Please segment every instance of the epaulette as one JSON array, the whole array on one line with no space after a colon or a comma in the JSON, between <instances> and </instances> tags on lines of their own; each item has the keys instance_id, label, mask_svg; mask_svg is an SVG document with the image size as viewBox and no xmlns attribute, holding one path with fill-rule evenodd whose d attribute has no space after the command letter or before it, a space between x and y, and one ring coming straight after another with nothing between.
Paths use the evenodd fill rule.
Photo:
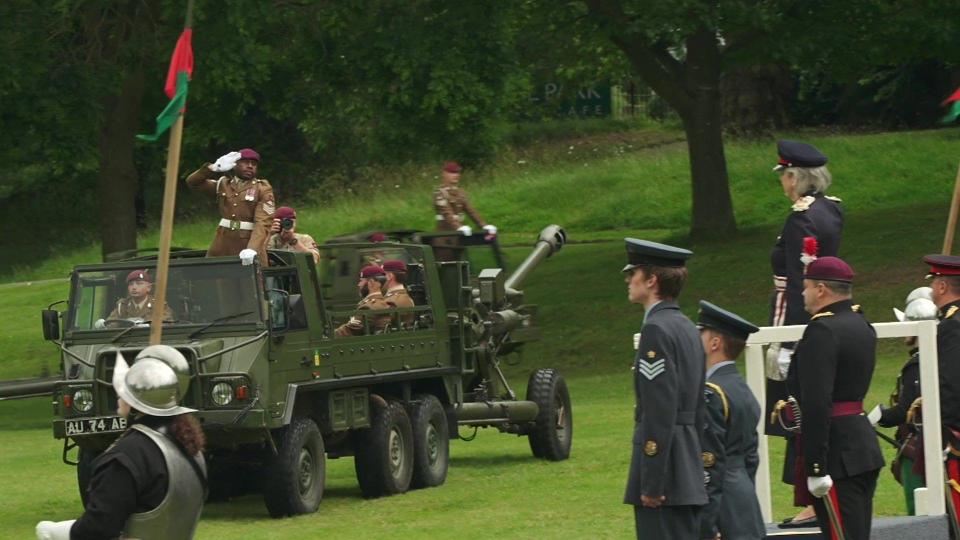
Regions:
<instances>
[{"instance_id":1,"label":"epaulette","mask_svg":"<svg viewBox=\"0 0 960 540\"><path fill-rule=\"evenodd\" d=\"M835 314L832 312L826 311L828 312L824 312L818 313L816 314L811 317L811 321L815 320L819 318L832 316Z\"/></svg>"},{"instance_id":2,"label":"epaulette","mask_svg":"<svg viewBox=\"0 0 960 540\"><path fill-rule=\"evenodd\" d=\"M842 202L842 199L838 197L831 196L825 195L824 198L832 201L838 203Z\"/></svg>"},{"instance_id":3,"label":"epaulette","mask_svg":"<svg viewBox=\"0 0 960 540\"><path fill-rule=\"evenodd\" d=\"M725 421L729 421L729 403L727 397L722 389L719 385L710 382L706 382L705 385L709 390L711 390L719 396L721 400L722 404L723 412Z\"/></svg>"},{"instance_id":4,"label":"epaulette","mask_svg":"<svg viewBox=\"0 0 960 540\"><path fill-rule=\"evenodd\" d=\"M791 207L793 211L798 212L802 212L808 210L813 203L817 199L812 196L804 196L796 201Z\"/></svg>"},{"instance_id":5,"label":"epaulette","mask_svg":"<svg viewBox=\"0 0 960 540\"><path fill-rule=\"evenodd\" d=\"M950 307L947 311L944 316L944 320L950 318L957 313L960 308L960 307L959 307L955 305Z\"/></svg>"}]
</instances>

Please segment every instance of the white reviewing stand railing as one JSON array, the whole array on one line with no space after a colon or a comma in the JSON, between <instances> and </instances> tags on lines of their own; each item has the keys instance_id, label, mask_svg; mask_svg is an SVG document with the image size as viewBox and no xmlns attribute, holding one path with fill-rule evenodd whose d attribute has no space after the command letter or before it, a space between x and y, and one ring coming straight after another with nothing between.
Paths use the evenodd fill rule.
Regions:
<instances>
[{"instance_id":1,"label":"white reviewing stand railing","mask_svg":"<svg viewBox=\"0 0 960 540\"><path fill-rule=\"evenodd\" d=\"M945 515L943 455L941 444L941 424L928 419L940 419L937 348L936 343L937 321L926 320L922 321L873 323L878 339L917 336L920 360L923 430L926 487L914 489L916 515ZM778 327L764 327L749 337L745 354L747 383L763 408L765 401L765 378L763 344L798 341L802 335L805 325ZM756 491L764 520L769 523L773 521L772 511L770 463L767 438L764 434L764 427L768 419L762 417L758 426L759 440L758 451L760 463L756 477ZM869 411L875 404L865 403L864 407Z\"/></svg>"}]
</instances>

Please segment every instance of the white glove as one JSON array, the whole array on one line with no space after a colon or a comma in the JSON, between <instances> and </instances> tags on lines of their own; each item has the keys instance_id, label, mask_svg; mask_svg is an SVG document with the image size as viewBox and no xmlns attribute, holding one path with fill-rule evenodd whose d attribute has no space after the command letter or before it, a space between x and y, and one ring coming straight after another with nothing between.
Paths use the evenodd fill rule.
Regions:
<instances>
[{"instance_id":1,"label":"white glove","mask_svg":"<svg viewBox=\"0 0 960 540\"><path fill-rule=\"evenodd\" d=\"M232 170L235 166L237 161L241 158L241 154L235 151L226 154L217 159L216 162L208 166L213 172L220 172Z\"/></svg>"},{"instance_id":2,"label":"white glove","mask_svg":"<svg viewBox=\"0 0 960 540\"><path fill-rule=\"evenodd\" d=\"M817 498L821 498L829 492L833 485L832 478L828 475L820 477L808 477L807 484L808 491Z\"/></svg>"},{"instance_id":3,"label":"white glove","mask_svg":"<svg viewBox=\"0 0 960 540\"><path fill-rule=\"evenodd\" d=\"M793 353L792 349L781 348L778 355L777 361L781 377L779 380L786 380Z\"/></svg>"},{"instance_id":4,"label":"white glove","mask_svg":"<svg viewBox=\"0 0 960 540\"><path fill-rule=\"evenodd\" d=\"M94 330L95 329L104 329L106 328L105 323L105 319L101 318L95 321L93 325Z\"/></svg>"},{"instance_id":5,"label":"white glove","mask_svg":"<svg viewBox=\"0 0 960 540\"><path fill-rule=\"evenodd\" d=\"M249 248L247 248L240 251L239 256L244 266L253 264L254 259L257 257L258 253L257 251Z\"/></svg>"},{"instance_id":6,"label":"white glove","mask_svg":"<svg viewBox=\"0 0 960 540\"><path fill-rule=\"evenodd\" d=\"M496 226L492 225L485 225L484 227L483 225L483 230L489 235L496 235L498 230Z\"/></svg>"},{"instance_id":7,"label":"white glove","mask_svg":"<svg viewBox=\"0 0 960 540\"><path fill-rule=\"evenodd\" d=\"M779 343L773 343L768 348L765 357L765 374L768 379L779 381L787 380L786 379L793 350L782 348Z\"/></svg>"},{"instance_id":8,"label":"white glove","mask_svg":"<svg viewBox=\"0 0 960 540\"><path fill-rule=\"evenodd\" d=\"M638 332L633 335L633 344L634 350L639 350L639 345L640 341L641 333Z\"/></svg>"},{"instance_id":9,"label":"white glove","mask_svg":"<svg viewBox=\"0 0 960 540\"><path fill-rule=\"evenodd\" d=\"M76 520L67 520L58 522L46 521L42 521L37 524L35 529L38 540L69 540L72 526Z\"/></svg>"},{"instance_id":10,"label":"white glove","mask_svg":"<svg viewBox=\"0 0 960 540\"><path fill-rule=\"evenodd\" d=\"M882 406L878 404L866 415L871 425L876 426L881 418L883 410Z\"/></svg>"},{"instance_id":11,"label":"white glove","mask_svg":"<svg viewBox=\"0 0 960 540\"><path fill-rule=\"evenodd\" d=\"M470 226L465 225L460 227L456 230L459 232L464 236L471 236L472 234L472 230Z\"/></svg>"}]
</instances>

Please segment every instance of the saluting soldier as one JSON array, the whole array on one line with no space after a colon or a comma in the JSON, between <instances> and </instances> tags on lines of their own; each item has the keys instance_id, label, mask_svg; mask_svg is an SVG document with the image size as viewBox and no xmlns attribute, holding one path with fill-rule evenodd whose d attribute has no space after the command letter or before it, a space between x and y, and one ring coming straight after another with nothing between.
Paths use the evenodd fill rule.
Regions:
<instances>
[{"instance_id":1,"label":"saluting soldier","mask_svg":"<svg viewBox=\"0 0 960 540\"><path fill-rule=\"evenodd\" d=\"M459 185L462 168L457 162L449 161L444 164L442 171L442 185L435 189L433 196L433 200L438 231L457 231L464 236L472 236L472 228L464 222L467 215L475 222L477 226L482 228L488 237L495 237L498 229L493 225L486 223L477 211L470 203L466 193ZM438 260L443 261L456 260L457 250L450 248L460 245L456 238L441 238L436 240L434 253Z\"/></svg>"},{"instance_id":2,"label":"saluting soldier","mask_svg":"<svg viewBox=\"0 0 960 540\"><path fill-rule=\"evenodd\" d=\"M274 193L268 180L257 178L260 156L254 149L246 148L222 156L213 164L207 163L186 178L186 182L190 188L216 198L220 216L214 239L207 251L207 257L239 255L242 250L249 249L257 252L262 265L267 266L266 242L269 238L275 210Z\"/></svg>"},{"instance_id":3,"label":"saluting soldier","mask_svg":"<svg viewBox=\"0 0 960 540\"><path fill-rule=\"evenodd\" d=\"M766 537L766 530L755 488L755 477L759 462L757 430L761 413L760 405L737 369L735 360L744 349L748 335L758 331L758 327L739 316L701 299L698 324L706 356L706 384L705 395L707 407L703 459L709 502L702 514L700 539L715 539L718 534L725 540L758 540Z\"/></svg>"},{"instance_id":4,"label":"saluting soldier","mask_svg":"<svg viewBox=\"0 0 960 540\"><path fill-rule=\"evenodd\" d=\"M921 395L920 380L919 352L916 336L909 336L904 339L905 344L910 347L908 360L903 366L890 399L892 406L888 408L878 405L869 416L872 421L875 417L882 427L897 427L895 437L899 445L897 456L892 466L892 471L896 480L902 485L908 515L915 515L914 489L925 486L922 436L914 414ZM894 308L894 313L899 322L926 320L936 320L938 312L937 306L932 302L931 287L920 287L912 291L907 297L904 311Z\"/></svg>"},{"instance_id":5,"label":"saluting soldier","mask_svg":"<svg viewBox=\"0 0 960 540\"><path fill-rule=\"evenodd\" d=\"M869 388L875 365L876 332L852 301L853 269L838 257L820 257L807 266L803 294L806 309L812 316L794 352L788 375L788 389L799 405L800 429L795 488L795 503L803 504L813 503L820 528L825 538L830 538L832 529L841 528L847 540L868 540L870 536L873 497L879 471L884 462L873 427L863 412L863 400Z\"/></svg>"},{"instance_id":6,"label":"saluting soldier","mask_svg":"<svg viewBox=\"0 0 960 540\"><path fill-rule=\"evenodd\" d=\"M392 308L405 308L414 307L415 303L408 293L405 284L407 273L407 265L403 261L395 259L383 261L382 267L386 276L385 291L383 295L385 301ZM400 320L405 327L413 323L414 313L407 313L400 316Z\"/></svg>"},{"instance_id":7,"label":"saluting soldier","mask_svg":"<svg viewBox=\"0 0 960 540\"><path fill-rule=\"evenodd\" d=\"M702 396L705 370L703 349L696 326L682 314L676 301L687 278L686 260L692 255L691 251L649 241L626 238L628 264L623 268L630 302L644 305L645 315L634 364L634 381L636 400L632 455L624 503L634 505L637 537L648 539L692 540L698 537L699 514L702 506L707 503L699 432L704 420L705 406Z\"/></svg>"},{"instance_id":8,"label":"saluting soldier","mask_svg":"<svg viewBox=\"0 0 960 540\"><path fill-rule=\"evenodd\" d=\"M360 275L357 286L361 299L357 306L356 310L382 310L391 308L384 299L382 293L382 288L386 280L385 273L380 266L370 265L361 269ZM335 336L342 337L361 335L365 333L364 320L358 316L353 316L345 323L335 329ZM389 325L390 320L389 316L381 316L373 319L369 327L370 334L381 331Z\"/></svg>"},{"instance_id":9,"label":"saluting soldier","mask_svg":"<svg viewBox=\"0 0 960 540\"><path fill-rule=\"evenodd\" d=\"M152 316L155 299L151 293L153 281L151 274L145 269L131 271L126 278L128 296L117 301L116 305L107 318L107 320L116 319L138 319L149 320ZM164 305L163 321L174 321L174 315L169 305ZM103 318L94 323L95 328L104 328L106 324Z\"/></svg>"},{"instance_id":10,"label":"saluting soldier","mask_svg":"<svg viewBox=\"0 0 960 540\"><path fill-rule=\"evenodd\" d=\"M942 434L946 448L946 473L949 479L960 483L960 257L945 255L928 255L922 260L931 266L929 274L932 300L938 308L940 321L937 328L937 343ZM949 502L954 510L960 510L960 494L954 489L949 489ZM960 523L954 521L951 526L955 538L960 536Z\"/></svg>"},{"instance_id":11,"label":"saluting soldier","mask_svg":"<svg viewBox=\"0 0 960 540\"><path fill-rule=\"evenodd\" d=\"M775 326L808 324L810 316L805 310L802 296L804 265L803 260L805 239L813 239L816 243L816 256L838 256L845 221L840 199L825 194L832 184L832 175L827 167L828 157L813 146L799 141L782 140L777 143L778 161L773 170L778 173L782 192L793 204L771 254L774 288L771 298L769 325ZM794 343L772 345L768 351L768 360L765 417L769 418L774 405L787 396L785 380ZM795 444L790 434L780 428L779 424L767 424L766 434L786 437L786 450L782 476L783 483L792 484L795 464ZM808 507L783 523L788 526L812 526L814 521L813 509Z\"/></svg>"}]
</instances>

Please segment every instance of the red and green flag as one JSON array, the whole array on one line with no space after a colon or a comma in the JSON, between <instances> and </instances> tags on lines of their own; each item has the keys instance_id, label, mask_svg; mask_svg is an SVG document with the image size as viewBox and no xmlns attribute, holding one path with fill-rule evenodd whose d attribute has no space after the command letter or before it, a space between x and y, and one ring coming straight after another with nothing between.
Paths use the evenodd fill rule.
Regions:
<instances>
[{"instance_id":1,"label":"red and green flag","mask_svg":"<svg viewBox=\"0 0 960 540\"><path fill-rule=\"evenodd\" d=\"M170 100L167 105L156 118L156 131L152 134L140 134L135 138L146 141L155 141L167 130L173 125L179 116L184 111L188 92L188 83L192 75L194 62L191 42L192 36L192 28L185 28L179 38L174 51L172 55L164 90Z\"/></svg>"},{"instance_id":2,"label":"red and green flag","mask_svg":"<svg viewBox=\"0 0 960 540\"><path fill-rule=\"evenodd\" d=\"M960 115L960 87L955 92L944 101L942 105L949 105L950 109L946 116L941 119L941 123L949 123L955 121Z\"/></svg>"}]
</instances>

